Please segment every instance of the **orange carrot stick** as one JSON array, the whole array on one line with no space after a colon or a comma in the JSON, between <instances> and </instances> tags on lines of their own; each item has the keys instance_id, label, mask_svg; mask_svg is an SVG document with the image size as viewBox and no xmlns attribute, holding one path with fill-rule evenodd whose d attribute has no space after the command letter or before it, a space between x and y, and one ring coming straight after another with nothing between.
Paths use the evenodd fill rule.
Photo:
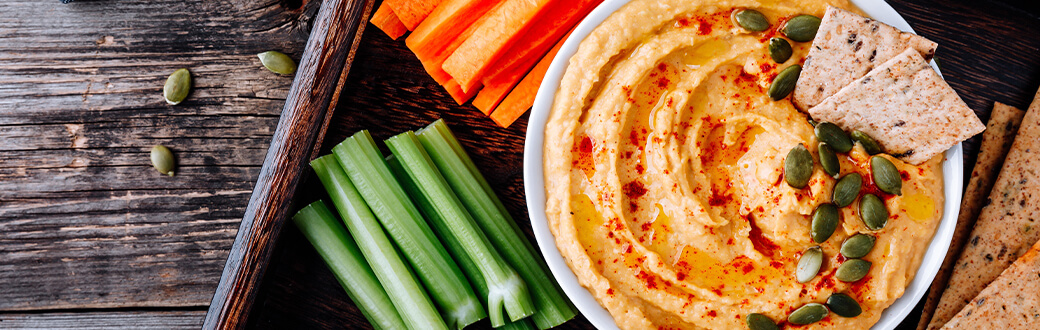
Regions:
<instances>
[{"instance_id":1,"label":"orange carrot stick","mask_svg":"<svg viewBox=\"0 0 1040 330\"><path fill-rule=\"evenodd\" d=\"M461 88L459 84L453 80L449 80L447 83L442 85L446 90L451 97L455 100L458 105L462 105L476 94L479 89L479 86L470 92L464 92Z\"/></svg>"},{"instance_id":2,"label":"orange carrot stick","mask_svg":"<svg viewBox=\"0 0 1040 330\"><path fill-rule=\"evenodd\" d=\"M439 4L442 0L384 0L383 5L389 6L402 22L409 30L414 30Z\"/></svg>"},{"instance_id":3,"label":"orange carrot stick","mask_svg":"<svg viewBox=\"0 0 1040 330\"><path fill-rule=\"evenodd\" d=\"M486 115L490 115L497 105L505 98L526 72L519 73L515 76L503 77L505 79L499 79L486 83L473 100L472 104Z\"/></svg>"},{"instance_id":4,"label":"orange carrot stick","mask_svg":"<svg viewBox=\"0 0 1040 330\"><path fill-rule=\"evenodd\" d=\"M532 106L539 87L552 61L556 56L567 37L564 37L545 55L525 77L509 94L490 115L491 119L503 128L507 128L528 110Z\"/></svg>"},{"instance_id":5,"label":"orange carrot stick","mask_svg":"<svg viewBox=\"0 0 1040 330\"><path fill-rule=\"evenodd\" d=\"M501 0L445 0L406 38L406 44L422 63L427 72L440 84L445 85L452 77L442 70L443 62L473 33L478 21L484 19L486 13L501 2Z\"/></svg>"},{"instance_id":6,"label":"orange carrot stick","mask_svg":"<svg viewBox=\"0 0 1040 330\"><path fill-rule=\"evenodd\" d=\"M399 19L389 6L384 4L380 6L372 16L370 22L385 33L392 39L395 40L406 33L408 30Z\"/></svg>"},{"instance_id":7,"label":"orange carrot stick","mask_svg":"<svg viewBox=\"0 0 1040 330\"><path fill-rule=\"evenodd\" d=\"M551 6L545 5L552 1L558 0L505 0L502 4L487 14L487 17L471 36L451 54L441 67L454 78L461 86L464 91L468 91L476 85L488 67L501 56L513 43L517 41L541 13L549 10Z\"/></svg>"}]
</instances>

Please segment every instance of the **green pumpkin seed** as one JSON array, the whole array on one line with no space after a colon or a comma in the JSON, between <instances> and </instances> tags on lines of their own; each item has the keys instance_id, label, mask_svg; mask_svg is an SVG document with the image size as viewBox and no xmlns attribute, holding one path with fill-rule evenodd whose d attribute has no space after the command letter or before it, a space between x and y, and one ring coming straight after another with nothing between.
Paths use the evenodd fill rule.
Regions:
<instances>
[{"instance_id":1,"label":"green pumpkin seed","mask_svg":"<svg viewBox=\"0 0 1040 330\"><path fill-rule=\"evenodd\" d=\"M746 316L746 321L747 325L750 330L779 330L779 328L769 317L762 314L756 313L752 313Z\"/></svg>"},{"instance_id":2,"label":"green pumpkin seed","mask_svg":"<svg viewBox=\"0 0 1040 330\"><path fill-rule=\"evenodd\" d=\"M150 158L153 166L156 170L165 175L174 176L174 171L175 163L173 154L168 148L162 145L156 145L151 149Z\"/></svg>"},{"instance_id":3,"label":"green pumpkin seed","mask_svg":"<svg viewBox=\"0 0 1040 330\"><path fill-rule=\"evenodd\" d=\"M790 19L780 31L788 38L794 41L801 42L805 42L812 41L815 37L821 23L821 19L811 15L800 15Z\"/></svg>"},{"instance_id":4,"label":"green pumpkin seed","mask_svg":"<svg viewBox=\"0 0 1040 330\"><path fill-rule=\"evenodd\" d=\"M887 159L881 156L873 156L870 161L871 165L871 170L874 181L878 188L887 193L897 195L901 195L902 178L899 172L893 163Z\"/></svg>"},{"instance_id":5,"label":"green pumpkin seed","mask_svg":"<svg viewBox=\"0 0 1040 330\"><path fill-rule=\"evenodd\" d=\"M267 51L257 55L265 68L275 73L282 74L291 74L295 72L297 68L296 64L288 55L275 51Z\"/></svg>"},{"instance_id":6,"label":"green pumpkin seed","mask_svg":"<svg viewBox=\"0 0 1040 330\"><path fill-rule=\"evenodd\" d=\"M818 246L814 246L805 251L800 258L796 270L796 279L801 283L806 283L812 280L818 273L822 265L823 259L823 254L822 249Z\"/></svg>"},{"instance_id":7,"label":"green pumpkin seed","mask_svg":"<svg viewBox=\"0 0 1040 330\"><path fill-rule=\"evenodd\" d=\"M738 10L734 15L734 19L738 25L746 30L756 32L767 30L770 26L767 18L760 12L750 9Z\"/></svg>"},{"instance_id":8,"label":"green pumpkin seed","mask_svg":"<svg viewBox=\"0 0 1040 330\"><path fill-rule=\"evenodd\" d=\"M840 173L840 163L836 154L830 146L823 142L821 142L818 147L818 154L821 166L828 175L837 178Z\"/></svg>"},{"instance_id":9,"label":"green pumpkin seed","mask_svg":"<svg viewBox=\"0 0 1040 330\"><path fill-rule=\"evenodd\" d=\"M818 125L820 123L810 118L807 118L808 123L814 127Z\"/></svg>"},{"instance_id":10,"label":"green pumpkin seed","mask_svg":"<svg viewBox=\"0 0 1040 330\"><path fill-rule=\"evenodd\" d=\"M163 94L165 99L168 104L175 105L179 104L186 98L190 91L191 87L191 75L188 69L178 69L169 76L163 88Z\"/></svg>"},{"instance_id":11,"label":"green pumpkin seed","mask_svg":"<svg viewBox=\"0 0 1040 330\"><path fill-rule=\"evenodd\" d=\"M787 61L792 56L793 52L791 44L785 39L777 37L774 37L769 40L768 47L769 52L770 56L775 62L779 63L783 63Z\"/></svg>"},{"instance_id":12,"label":"green pumpkin seed","mask_svg":"<svg viewBox=\"0 0 1040 330\"><path fill-rule=\"evenodd\" d=\"M857 197L860 191L862 183L862 176L857 173L850 173L841 178L835 185L832 196L832 202L838 207L844 207L850 205Z\"/></svg>"},{"instance_id":13,"label":"green pumpkin seed","mask_svg":"<svg viewBox=\"0 0 1040 330\"><path fill-rule=\"evenodd\" d=\"M863 146L863 147L868 154L873 155L883 152L878 142L871 137L867 134L858 130L854 130L850 135L853 140Z\"/></svg>"},{"instance_id":14,"label":"green pumpkin seed","mask_svg":"<svg viewBox=\"0 0 1040 330\"><path fill-rule=\"evenodd\" d=\"M883 201L875 195L871 194L866 194L861 198L860 205L860 213L865 226L872 230L878 230L883 229L887 222L889 213Z\"/></svg>"},{"instance_id":15,"label":"green pumpkin seed","mask_svg":"<svg viewBox=\"0 0 1040 330\"><path fill-rule=\"evenodd\" d=\"M791 65L780 72L774 79L767 92L768 96L774 101L778 101L788 96L794 89L802 68L800 65Z\"/></svg>"},{"instance_id":16,"label":"green pumpkin seed","mask_svg":"<svg viewBox=\"0 0 1040 330\"><path fill-rule=\"evenodd\" d=\"M829 313L828 309L824 305L817 303L808 303L792 312L788 317L788 322L792 324L803 325L811 324L822 320Z\"/></svg>"},{"instance_id":17,"label":"green pumpkin seed","mask_svg":"<svg viewBox=\"0 0 1040 330\"><path fill-rule=\"evenodd\" d=\"M831 148L840 153L845 153L850 151L852 147L852 142L847 134L839 127L832 123L826 122L822 122L815 126L814 132L818 140L828 144Z\"/></svg>"},{"instance_id":18,"label":"green pumpkin seed","mask_svg":"<svg viewBox=\"0 0 1040 330\"><path fill-rule=\"evenodd\" d=\"M865 234L855 234L844 241L840 249L840 253L847 258L851 259L862 258L868 254L872 249L874 247L876 238L874 236Z\"/></svg>"},{"instance_id":19,"label":"green pumpkin seed","mask_svg":"<svg viewBox=\"0 0 1040 330\"><path fill-rule=\"evenodd\" d=\"M804 145L800 144L790 151L785 159L784 170L785 181L792 187L797 189L801 189L805 187L810 179L813 171L814 163L811 155Z\"/></svg>"},{"instance_id":20,"label":"green pumpkin seed","mask_svg":"<svg viewBox=\"0 0 1040 330\"><path fill-rule=\"evenodd\" d=\"M872 264L868 261L861 259L849 259L842 263L835 272L835 278L843 282L855 282L863 278L868 274Z\"/></svg>"},{"instance_id":21,"label":"green pumpkin seed","mask_svg":"<svg viewBox=\"0 0 1040 330\"><path fill-rule=\"evenodd\" d=\"M846 294L840 293L834 293L828 298L826 303L828 308L837 315L848 318L851 317L856 317L862 313L862 309L856 300Z\"/></svg>"},{"instance_id":22,"label":"green pumpkin seed","mask_svg":"<svg viewBox=\"0 0 1040 330\"><path fill-rule=\"evenodd\" d=\"M812 215L811 230L810 234L814 242L818 243L822 243L828 239L835 231L840 221L840 217L838 209L834 204L829 203L825 203L818 206Z\"/></svg>"}]
</instances>

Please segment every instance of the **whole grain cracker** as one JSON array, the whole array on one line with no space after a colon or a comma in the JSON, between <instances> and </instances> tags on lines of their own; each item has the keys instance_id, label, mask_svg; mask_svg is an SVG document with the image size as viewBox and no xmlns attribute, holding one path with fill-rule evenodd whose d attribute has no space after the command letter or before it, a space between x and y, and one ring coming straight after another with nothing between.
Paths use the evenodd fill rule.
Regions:
<instances>
[{"instance_id":1,"label":"whole grain cracker","mask_svg":"<svg viewBox=\"0 0 1040 330\"><path fill-rule=\"evenodd\" d=\"M804 64L803 69L793 94L793 101L799 109L806 110L818 104L853 81L865 75L875 67L898 55L908 48L916 49L927 61L934 55L937 44L919 35L900 31L896 28L868 18L829 5Z\"/></svg>"},{"instance_id":2,"label":"whole grain cracker","mask_svg":"<svg viewBox=\"0 0 1040 330\"><path fill-rule=\"evenodd\" d=\"M1040 91L1039 90L1024 118L999 175L963 250L958 257L949 281L927 329L939 329L1022 254L1040 239L1040 192Z\"/></svg>"},{"instance_id":3,"label":"whole grain cracker","mask_svg":"<svg viewBox=\"0 0 1040 330\"><path fill-rule=\"evenodd\" d=\"M869 135L879 142L885 152L905 162L917 165L943 152L952 146L983 131L985 127L972 111L949 85L933 70L916 50L909 48L899 55L884 63L809 110L813 119L820 122L832 122L847 131L859 130Z\"/></svg>"},{"instance_id":4,"label":"whole grain cracker","mask_svg":"<svg viewBox=\"0 0 1040 330\"><path fill-rule=\"evenodd\" d=\"M1040 327L1040 241L1025 254L1017 260L972 300L941 329L990 329L1013 330L1033 330Z\"/></svg>"},{"instance_id":5,"label":"whole grain cracker","mask_svg":"<svg viewBox=\"0 0 1040 330\"><path fill-rule=\"evenodd\" d=\"M928 324L949 279L952 268L972 229L984 203L985 199L989 194L1002 166L1023 118L1025 111L995 101L986 129L983 133L980 151L963 198L958 219L951 244L941 267L932 283L923 308L922 316L919 322L917 329L921 330L926 329Z\"/></svg>"}]
</instances>

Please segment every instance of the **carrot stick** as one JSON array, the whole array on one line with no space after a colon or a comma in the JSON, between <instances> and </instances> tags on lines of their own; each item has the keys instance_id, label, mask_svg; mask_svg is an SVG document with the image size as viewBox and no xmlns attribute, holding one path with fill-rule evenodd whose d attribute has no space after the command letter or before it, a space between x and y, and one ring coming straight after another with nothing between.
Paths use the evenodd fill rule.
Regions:
<instances>
[{"instance_id":1,"label":"carrot stick","mask_svg":"<svg viewBox=\"0 0 1040 330\"><path fill-rule=\"evenodd\" d=\"M442 0L384 0L383 4L389 6L407 28L409 30L414 30L439 4Z\"/></svg>"},{"instance_id":2,"label":"carrot stick","mask_svg":"<svg viewBox=\"0 0 1040 330\"><path fill-rule=\"evenodd\" d=\"M406 44L422 63L427 72L441 85L445 85L452 78L441 68L444 62L473 32L478 23L485 18L485 14L503 0L443 0L418 27L416 27L406 40Z\"/></svg>"},{"instance_id":3,"label":"carrot stick","mask_svg":"<svg viewBox=\"0 0 1040 330\"><path fill-rule=\"evenodd\" d=\"M511 76L486 83L473 100L472 104L486 115L490 115L497 105L505 98L526 72L522 73L518 72L516 76Z\"/></svg>"},{"instance_id":4,"label":"carrot stick","mask_svg":"<svg viewBox=\"0 0 1040 330\"><path fill-rule=\"evenodd\" d=\"M516 84L556 43L596 7L603 0L572 0L570 1L555 1L549 5L549 10L535 21L519 40L506 50L503 56L490 66L482 79L485 87L485 91L497 81L504 81L508 79L515 79L512 84Z\"/></svg>"},{"instance_id":5,"label":"carrot stick","mask_svg":"<svg viewBox=\"0 0 1040 330\"><path fill-rule=\"evenodd\" d=\"M459 84L453 80L449 80L448 82L442 85L453 99L455 100L457 104L462 105L476 94L479 89L479 86L470 92L464 92L461 88Z\"/></svg>"},{"instance_id":6,"label":"carrot stick","mask_svg":"<svg viewBox=\"0 0 1040 330\"><path fill-rule=\"evenodd\" d=\"M517 41L536 19L540 13L548 11L552 7L545 5L553 0L507 0L486 15L487 17L471 36L451 54L441 67L454 78L461 86L465 92L475 87L487 68L500 57L513 43Z\"/></svg>"},{"instance_id":7,"label":"carrot stick","mask_svg":"<svg viewBox=\"0 0 1040 330\"><path fill-rule=\"evenodd\" d=\"M562 45L567 40L566 35L544 56L526 76L509 94L491 114L490 118L503 128L507 128L516 120L521 116L532 106L538 89L552 61L556 56Z\"/></svg>"},{"instance_id":8,"label":"carrot stick","mask_svg":"<svg viewBox=\"0 0 1040 330\"><path fill-rule=\"evenodd\" d=\"M372 16L370 22L385 33L392 39L395 40L406 33L408 30L399 19L389 6L385 5L381 5Z\"/></svg>"}]
</instances>

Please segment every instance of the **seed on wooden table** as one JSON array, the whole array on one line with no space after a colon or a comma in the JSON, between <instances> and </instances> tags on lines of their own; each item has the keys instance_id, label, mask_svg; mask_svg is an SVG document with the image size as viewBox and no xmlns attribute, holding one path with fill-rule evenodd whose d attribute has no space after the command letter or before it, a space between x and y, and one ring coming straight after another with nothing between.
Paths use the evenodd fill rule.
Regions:
<instances>
[{"instance_id":1,"label":"seed on wooden table","mask_svg":"<svg viewBox=\"0 0 1040 330\"><path fill-rule=\"evenodd\" d=\"M175 105L179 104L186 98L190 91L191 87L191 75L189 70L181 68L175 71L169 76L163 88L163 92L164 98L168 104Z\"/></svg>"},{"instance_id":2,"label":"seed on wooden table","mask_svg":"<svg viewBox=\"0 0 1040 330\"><path fill-rule=\"evenodd\" d=\"M282 74L291 74L295 72L297 68L296 64L288 55L275 51L267 51L257 55L265 68L275 73Z\"/></svg>"},{"instance_id":3,"label":"seed on wooden table","mask_svg":"<svg viewBox=\"0 0 1040 330\"><path fill-rule=\"evenodd\" d=\"M150 157L153 167L159 172L170 176L174 176L174 168L175 166L174 157L170 149L162 145L155 145L151 150Z\"/></svg>"}]
</instances>

